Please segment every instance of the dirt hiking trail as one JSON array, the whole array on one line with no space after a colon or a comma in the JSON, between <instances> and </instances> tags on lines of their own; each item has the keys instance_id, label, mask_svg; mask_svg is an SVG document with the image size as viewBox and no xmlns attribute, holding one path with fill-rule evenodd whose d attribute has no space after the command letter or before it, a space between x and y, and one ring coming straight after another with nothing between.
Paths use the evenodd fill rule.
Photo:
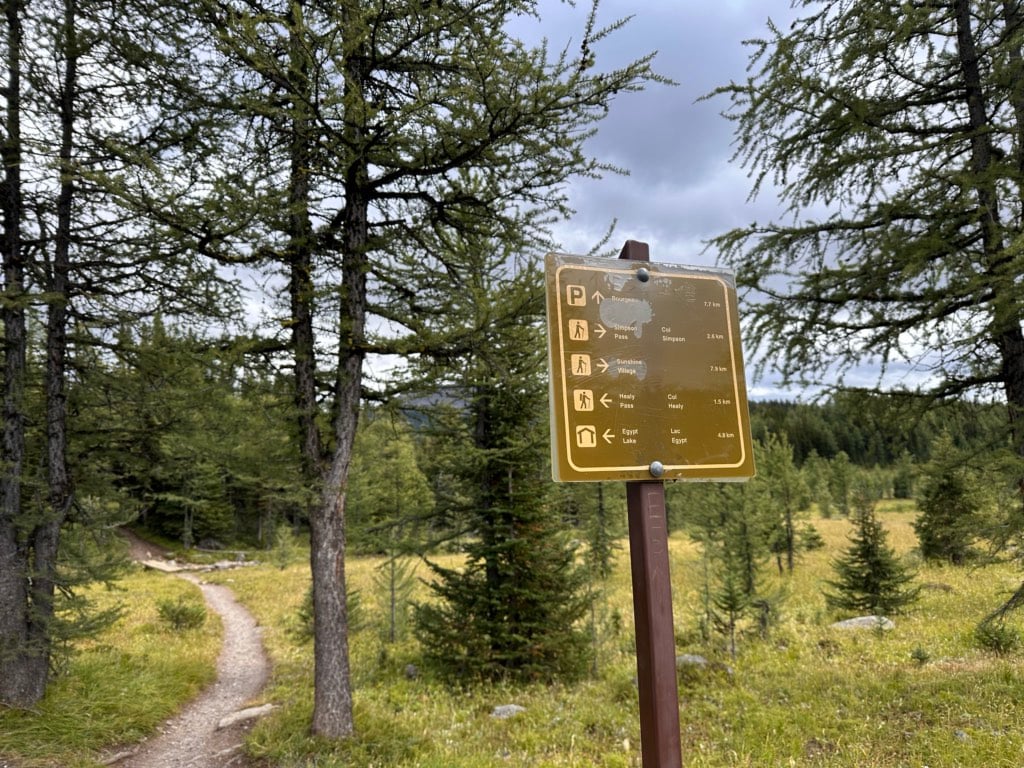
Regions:
<instances>
[{"instance_id":1,"label":"dirt hiking trail","mask_svg":"<svg viewBox=\"0 0 1024 768\"><path fill-rule=\"evenodd\" d=\"M205 583L197 573L181 571L172 574L198 585L209 608L220 616L224 627L223 645L218 660L216 681L205 689L176 716L161 726L156 734L141 744L111 753L104 762L117 768L242 768L252 765L241 749L246 732L260 715L267 711L266 707L247 709L247 705L265 686L269 673L269 663L262 645L262 631L251 614L237 601L228 587ZM173 570L161 567L152 554L160 549L125 531L133 559L147 564L156 562L159 570Z\"/></svg>"}]
</instances>

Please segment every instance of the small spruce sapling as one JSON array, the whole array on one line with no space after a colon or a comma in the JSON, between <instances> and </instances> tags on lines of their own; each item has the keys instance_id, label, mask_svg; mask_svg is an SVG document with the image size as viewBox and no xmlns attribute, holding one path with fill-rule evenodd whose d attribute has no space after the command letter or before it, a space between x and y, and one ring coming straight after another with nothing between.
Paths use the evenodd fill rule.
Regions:
<instances>
[{"instance_id":1,"label":"small spruce sapling","mask_svg":"<svg viewBox=\"0 0 1024 768\"><path fill-rule=\"evenodd\" d=\"M911 585L916 575L902 564L894 551L887 543L887 533L874 514L875 499L862 488L853 493L853 530L849 538L850 546L833 564L837 579L825 581L830 589L824 592L828 607L845 612L879 614L898 613L916 601L922 588Z\"/></svg>"}]
</instances>

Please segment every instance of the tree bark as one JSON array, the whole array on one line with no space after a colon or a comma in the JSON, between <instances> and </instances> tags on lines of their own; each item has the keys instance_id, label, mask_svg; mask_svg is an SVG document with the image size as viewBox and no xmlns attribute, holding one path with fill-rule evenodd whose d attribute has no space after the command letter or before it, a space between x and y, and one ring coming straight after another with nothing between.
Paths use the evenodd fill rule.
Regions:
<instances>
[{"instance_id":1,"label":"tree bark","mask_svg":"<svg viewBox=\"0 0 1024 768\"><path fill-rule=\"evenodd\" d=\"M324 461L322 443L317 422L318 409L317 396L315 339L313 319L315 301L312 263L314 238L310 215L310 171L315 138L311 131L309 115L310 84L308 76L309 64L299 19L291 18L289 79L292 87L290 159L288 198L288 221L289 243L287 256L290 272L291 329L295 380L295 393L304 475L309 482L318 482L322 474Z\"/></svg>"},{"instance_id":2,"label":"tree bark","mask_svg":"<svg viewBox=\"0 0 1024 768\"><path fill-rule=\"evenodd\" d=\"M352 446L340 447L335 453L325 482L320 506L311 514L311 561L314 615L314 706L311 731L321 737L334 739L351 737L354 730L348 649L345 562L345 487Z\"/></svg>"},{"instance_id":3,"label":"tree bark","mask_svg":"<svg viewBox=\"0 0 1024 768\"><path fill-rule=\"evenodd\" d=\"M971 142L971 168L976 180L974 186L979 205L979 223L982 229L986 271L993 281L991 333L1001 358L1000 372L1008 409L1011 437L1016 454L1024 457L1024 333L1021 328L1021 316L1015 283L1016 275L1010 273L1012 257L1005 247L998 192L991 180L991 168L994 155L978 53L971 24L970 0L956 0L954 7L961 70L964 78ZM1010 12L1004 4L1004 11L1009 21Z\"/></svg>"},{"instance_id":4,"label":"tree bark","mask_svg":"<svg viewBox=\"0 0 1024 768\"><path fill-rule=\"evenodd\" d=\"M362 148L365 137L365 103L363 90L367 64L360 36L350 28L352 43L346 40L345 71L345 147L349 155L343 182L345 206L342 212L340 245L342 266L341 302L339 320L339 352L335 394L334 434L335 448L325 479L321 503L311 520L311 561L313 576L314 630L314 690L313 733L326 738L348 738L354 731L348 647L348 621L346 601L345 555L346 540L345 519L346 488L360 410L367 307L367 253L369 237L369 164ZM345 9L350 25L357 10Z\"/></svg>"},{"instance_id":5,"label":"tree bark","mask_svg":"<svg viewBox=\"0 0 1024 768\"><path fill-rule=\"evenodd\" d=\"M25 268L21 243L22 195L20 167L22 154L20 123L21 77L20 56L23 40L20 2L9 2L4 6L7 37L6 76L6 129L0 151L3 164L2 203L3 227L2 252L4 281L0 317L4 326L3 439L0 457L0 615L0 703L10 706L25 707L33 705L42 695L33 678L29 662L31 651L28 644L28 556L18 526L21 510L22 475L25 450L24 382L26 366L26 327L24 295Z\"/></svg>"},{"instance_id":6,"label":"tree bark","mask_svg":"<svg viewBox=\"0 0 1024 768\"><path fill-rule=\"evenodd\" d=\"M78 46L75 28L77 11L76 0L65 0L63 39L65 62L59 102L61 136L59 153L60 175L53 259L47 274L49 299L46 338L45 398L48 483L48 508L32 531L29 541L33 564L30 592L32 612L29 634L31 645L39 651L33 658L33 677L43 689L48 676L56 582L56 570L61 528L66 518L72 497L72 490L67 458L66 364L72 210L75 189L72 165L74 141Z\"/></svg>"},{"instance_id":7,"label":"tree bark","mask_svg":"<svg viewBox=\"0 0 1024 768\"><path fill-rule=\"evenodd\" d=\"M1013 325L1003 335L1000 346L1003 362L1002 373L1015 449L1019 455L1024 456L1024 335L1021 331L1021 320L1018 315L1013 321ZM1018 179L1024 179L1024 59L1020 46L1009 46L1008 58L1011 63L1010 80L1010 99L1016 121L1017 167ZM1016 35L1024 26L1024 10L1019 2L1003 1L1006 36ZM1017 210L1024 204L1024 183L1018 185ZM1012 301L1010 306L1015 306L1018 302ZM1024 479L1021 486L1024 491Z\"/></svg>"},{"instance_id":8,"label":"tree bark","mask_svg":"<svg viewBox=\"0 0 1024 768\"><path fill-rule=\"evenodd\" d=\"M363 356L361 349L365 325L366 301L365 265L366 211L365 201L360 205L361 195L356 192L347 197L343 261L343 298L340 325L343 332L336 386L335 449L325 480L320 506L311 517L311 558L314 611L314 692L313 733L326 738L348 738L354 731L348 645L345 563L346 536L345 525L346 488L360 409Z\"/></svg>"}]
</instances>

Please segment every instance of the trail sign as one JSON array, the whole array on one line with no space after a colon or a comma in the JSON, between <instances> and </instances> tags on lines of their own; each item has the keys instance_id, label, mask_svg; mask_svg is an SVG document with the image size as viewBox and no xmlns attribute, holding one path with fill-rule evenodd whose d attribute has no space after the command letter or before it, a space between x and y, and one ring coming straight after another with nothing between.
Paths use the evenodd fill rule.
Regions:
<instances>
[{"instance_id":1,"label":"trail sign","mask_svg":"<svg viewBox=\"0 0 1024 768\"><path fill-rule=\"evenodd\" d=\"M754 469L734 277L730 271L635 261L601 259L551 253L545 259L551 392L552 464L556 481L680 479L699 480L744 480L754 475Z\"/></svg>"}]
</instances>

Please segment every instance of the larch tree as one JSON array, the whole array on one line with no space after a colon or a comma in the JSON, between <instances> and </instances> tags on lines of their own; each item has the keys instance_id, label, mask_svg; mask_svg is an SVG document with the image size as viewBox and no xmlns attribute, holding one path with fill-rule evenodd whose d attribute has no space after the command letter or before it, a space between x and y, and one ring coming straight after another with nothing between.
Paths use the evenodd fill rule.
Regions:
<instances>
[{"instance_id":1,"label":"larch tree","mask_svg":"<svg viewBox=\"0 0 1024 768\"><path fill-rule=\"evenodd\" d=\"M25 454L25 388L27 343L26 332L26 269L23 244L22 136L21 127L23 11L19 3L5 3L5 122L0 150L4 167L2 190L3 220L3 301L0 311L4 329L3 440L0 458L0 563L0 669L0 701L8 705L30 706L41 698L45 682L45 672L39 680L37 654L31 654L27 570L20 539L19 523L22 517L22 477Z\"/></svg>"},{"instance_id":2,"label":"larch tree","mask_svg":"<svg viewBox=\"0 0 1024 768\"><path fill-rule=\"evenodd\" d=\"M785 435L770 434L755 447L759 450L758 463L761 475L754 481L765 485L765 500L775 516L769 536L770 550L775 557L779 572L793 573L797 554L800 547L799 530L800 515L810 507L810 493L804 478L793 460L793 449Z\"/></svg>"},{"instance_id":3,"label":"larch tree","mask_svg":"<svg viewBox=\"0 0 1024 768\"><path fill-rule=\"evenodd\" d=\"M768 37L753 42L749 78L714 91L731 102L725 115L736 123L737 159L752 173L755 195L771 184L786 208L788 220L740 227L713 239L712 244L738 272L740 287L752 296L750 337L760 339L763 360L771 360L786 380L819 383L865 362L880 367L879 388L892 382L884 373L912 374L915 378L895 381L934 402L965 396L997 397L1006 403L1008 438L1018 464L1016 485L1024 490L1024 335L1020 277L1024 270L1024 6L1019 0L954 0L900 4L870 0L802 0L796 4L806 11L786 31L770 24ZM1024 584L1009 602L1024 603Z\"/></svg>"},{"instance_id":4,"label":"larch tree","mask_svg":"<svg viewBox=\"0 0 1024 768\"><path fill-rule=\"evenodd\" d=\"M461 244L496 240L507 250L549 242L549 225L569 214L565 184L574 176L596 176L614 169L589 156L584 146L616 96L658 81L647 55L615 70L597 67L598 49L624 22L596 25L596 3L577 49L551 53L546 44L531 47L511 35L509 22L538 14L539 3L490 0L450 3L388 0L380 3L238 2L208 0L195 6L196 17L208 26L234 72L226 89L239 122L229 132L235 150L230 185L212 181L205 186L229 196L233 187L244 189L255 206L235 208L235 213L259 213L232 231L229 210L215 226L192 226L197 246L235 241L286 286L288 301L280 319L294 368L296 410L307 471L321 492L310 510L314 627L314 733L340 739L353 733L345 606L345 510L347 482L361 399L374 382L364 379L369 355L416 355L444 349L455 356L481 328L448 332L441 322L467 271L478 267ZM195 213L210 212L209 198L195 198ZM322 431L321 407L329 411L331 428Z\"/></svg>"},{"instance_id":5,"label":"larch tree","mask_svg":"<svg viewBox=\"0 0 1024 768\"><path fill-rule=\"evenodd\" d=\"M770 555L769 542L772 529L777 520L765 483L739 485L729 484L712 485L690 484L681 485L674 490L673 496L684 509L685 525L689 536L700 545L702 577L700 587L703 612L698 621L704 640L710 639L712 629L721 632L728 642L731 653L735 656L737 633L742 623L753 616L765 628L771 612L771 598L762 592L763 565Z\"/></svg>"},{"instance_id":6,"label":"larch tree","mask_svg":"<svg viewBox=\"0 0 1024 768\"><path fill-rule=\"evenodd\" d=\"M194 308L194 296L185 289L199 282L184 261L176 261L115 202L110 173L125 166L117 145L133 145L137 154L180 140L180 134L159 116L164 94L154 78L157 71L165 82L181 70L168 52L180 49L173 9L143 0L128 7L99 0L29 0L4 3L2 97L5 113L0 135L3 265L2 305L4 386L3 447L0 456L0 703L30 707L43 696L50 669L58 599L70 582L58 569L62 528L83 516L75 494L75 469L69 462L68 382L73 378L76 351L109 341L109 329L152 308L171 295ZM31 402L40 402L39 430L26 432ZM43 361L37 377L27 362ZM46 490L26 492L35 483Z\"/></svg>"},{"instance_id":7,"label":"larch tree","mask_svg":"<svg viewBox=\"0 0 1024 768\"><path fill-rule=\"evenodd\" d=\"M754 194L777 194L785 210L779 221L754 223L722 234L710 242L737 271L741 287L750 296L748 336L759 340L761 360L772 361L787 381L818 384L823 380L843 382L844 374L862 363L880 367L879 389L893 382L938 398L999 395L1007 404L1014 449L1024 457L1024 338L1020 284L1024 202L1024 3L1014 0L891 3L874 0L799 0L800 15L786 30L770 23L766 38L751 41L750 78L721 87L711 95L729 100L725 115L736 124L737 160L751 172Z\"/></svg>"}]
</instances>

